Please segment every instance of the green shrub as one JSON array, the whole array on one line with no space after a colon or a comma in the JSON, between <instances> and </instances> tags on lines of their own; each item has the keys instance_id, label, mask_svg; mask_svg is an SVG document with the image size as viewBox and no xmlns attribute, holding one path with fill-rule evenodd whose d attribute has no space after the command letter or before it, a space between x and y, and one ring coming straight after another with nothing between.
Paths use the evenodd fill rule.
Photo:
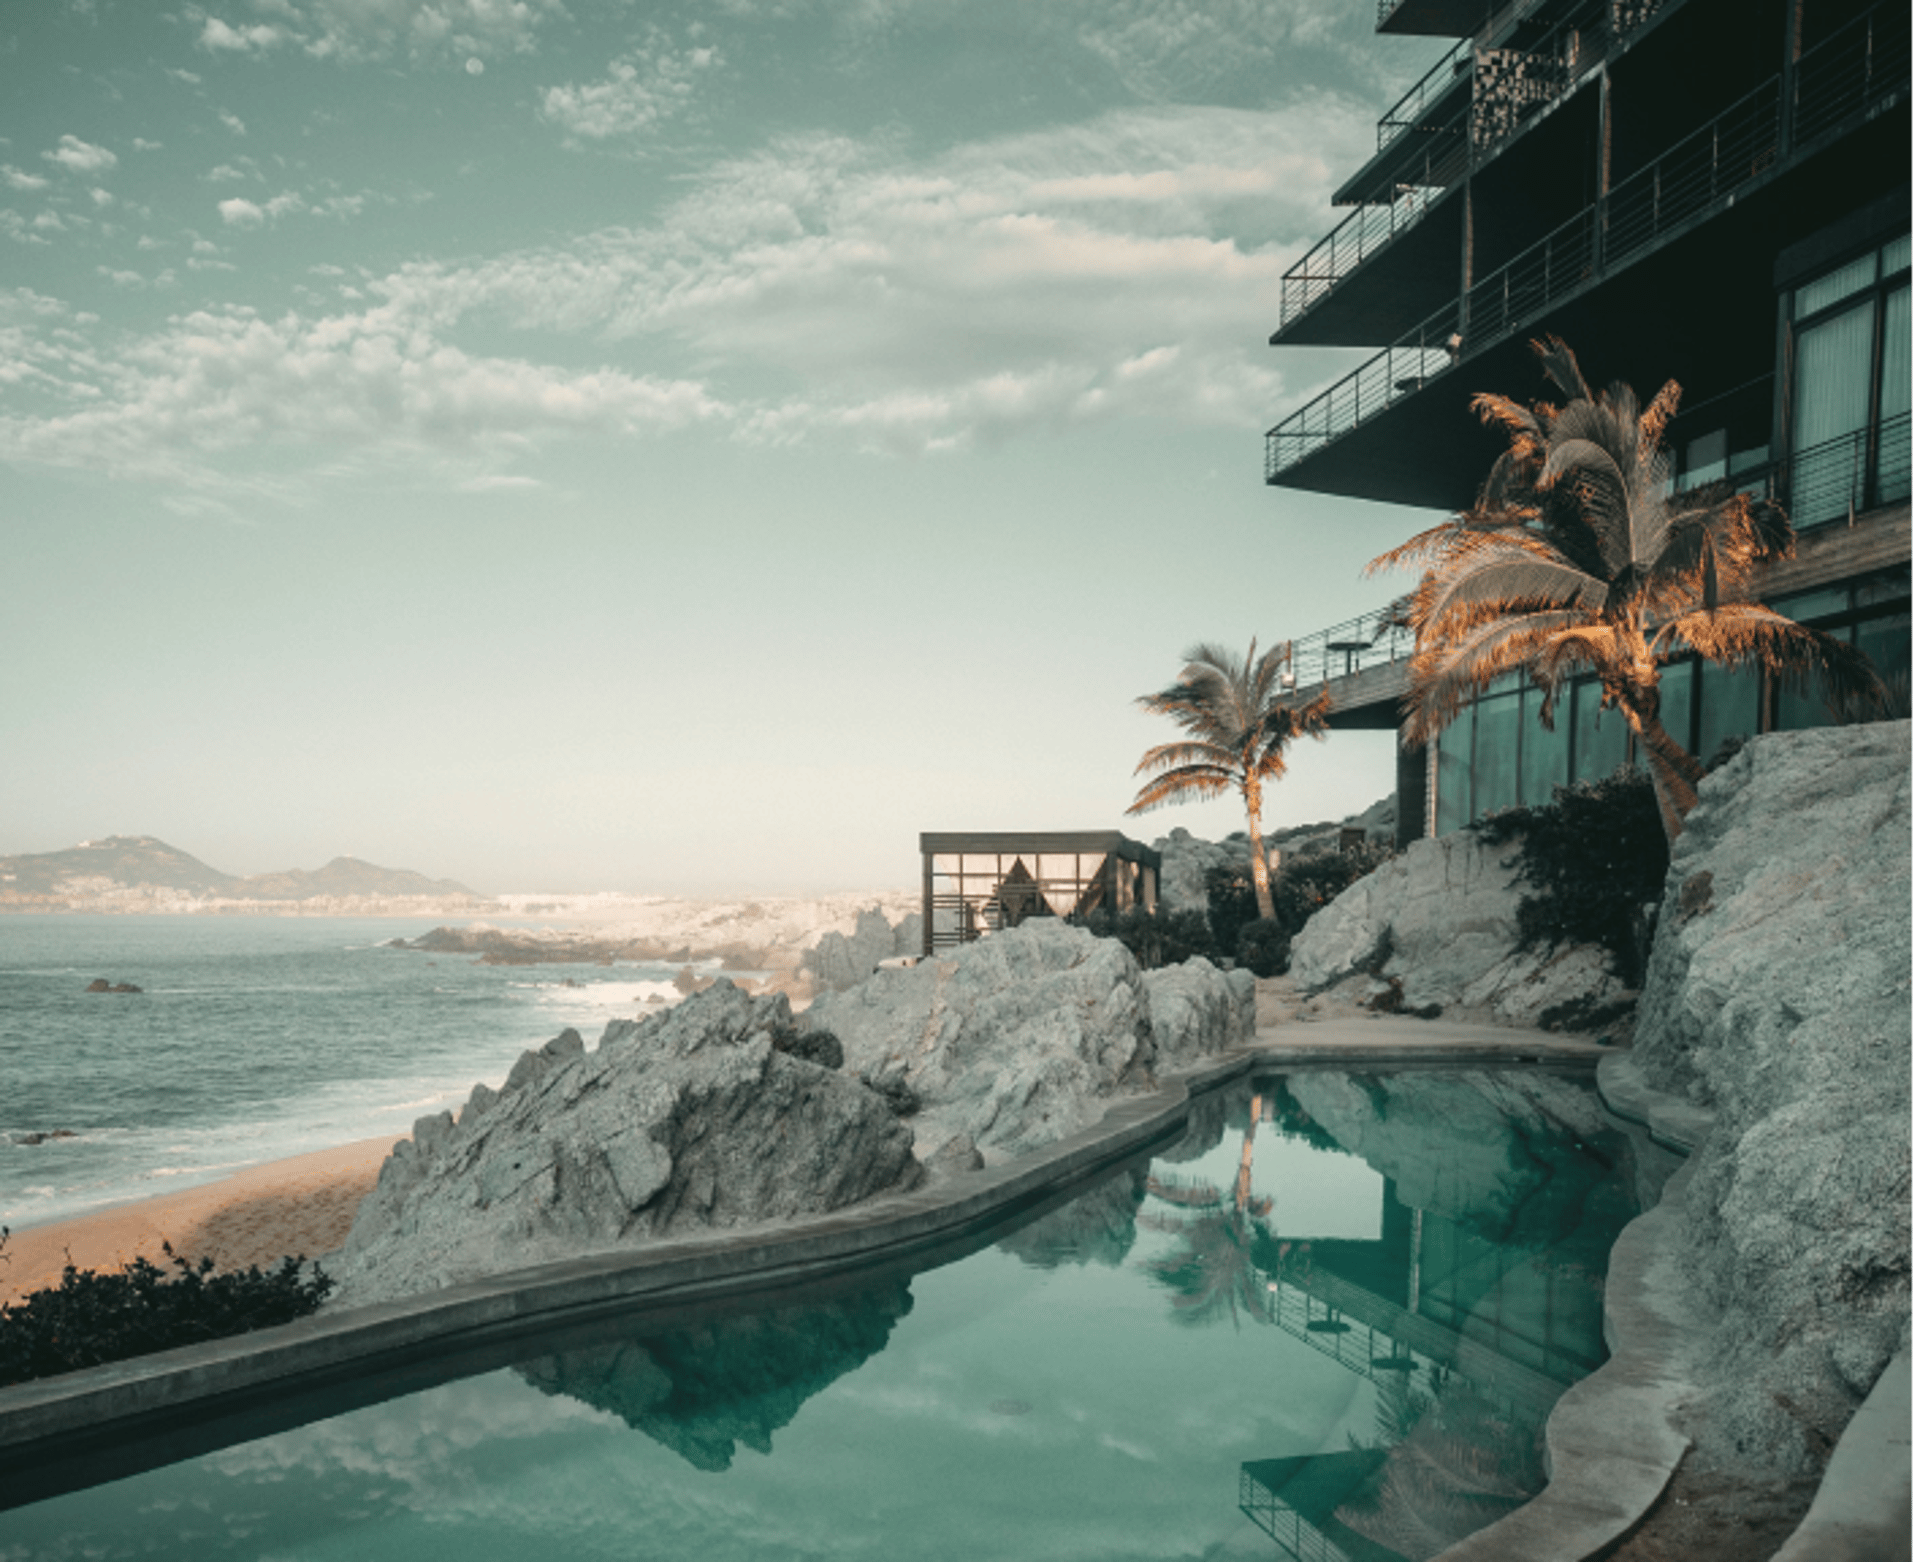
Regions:
<instances>
[{"instance_id":1,"label":"green shrub","mask_svg":"<svg viewBox=\"0 0 1920 1562\"><path fill-rule=\"evenodd\" d=\"M1236 947L1236 962L1257 977L1284 975L1289 963L1291 935L1282 923L1257 918L1241 926Z\"/></svg>"},{"instance_id":2,"label":"green shrub","mask_svg":"<svg viewBox=\"0 0 1920 1562\"><path fill-rule=\"evenodd\" d=\"M285 1323L314 1312L333 1288L335 1282L316 1267L306 1273L304 1256L286 1257L270 1272L257 1267L213 1275L213 1259L203 1257L197 1266L164 1248L176 1273L171 1278L144 1257L114 1274L66 1266L59 1286L34 1292L17 1304L0 1305L0 1387Z\"/></svg>"},{"instance_id":3,"label":"green shrub","mask_svg":"<svg viewBox=\"0 0 1920 1562\"><path fill-rule=\"evenodd\" d=\"M1524 896L1517 911L1524 948L1573 943L1597 944L1610 952L1616 973L1631 987L1641 985L1649 936L1643 907L1662 898L1669 851L1649 775L1624 765L1606 780L1555 789L1551 804L1510 809L1488 816L1469 827L1490 845L1514 840L1520 845L1522 878L1536 892Z\"/></svg>"},{"instance_id":4,"label":"green shrub","mask_svg":"<svg viewBox=\"0 0 1920 1562\"><path fill-rule=\"evenodd\" d=\"M1264 951L1279 950L1277 967L1270 952L1265 958L1271 969L1254 971L1256 975L1278 975L1287 970L1287 945L1317 911L1390 858L1393 851L1383 844L1368 843L1354 850L1317 852L1288 859L1270 884L1278 933L1249 933L1260 921L1250 865L1211 869L1206 877L1210 921L1218 947L1254 968L1238 954L1243 937L1256 937Z\"/></svg>"},{"instance_id":5,"label":"green shrub","mask_svg":"<svg viewBox=\"0 0 1920 1562\"><path fill-rule=\"evenodd\" d=\"M1216 947L1205 914L1195 911L1170 911L1158 907L1151 913L1138 906L1118 915L1099 909L1087 916L1083 924L1098 936L1118 938L1145 970L1181 964L1196 955L1217 959Z\"/></svg>"}]
</instances>

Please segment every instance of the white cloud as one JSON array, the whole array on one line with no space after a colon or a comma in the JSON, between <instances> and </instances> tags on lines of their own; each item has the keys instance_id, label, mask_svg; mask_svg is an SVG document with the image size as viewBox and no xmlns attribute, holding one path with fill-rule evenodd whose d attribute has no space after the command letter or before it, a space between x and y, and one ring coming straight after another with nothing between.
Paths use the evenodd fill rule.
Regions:
<instances>
[{"instance_id":1,"label":"white cloud","mask_svg":"<svg viewBox=\"0 0 1920 1562\"><path fill-rule=\"evenodd\" d=\"M96 267L96 272L119 286L135 288L144 287L146 283L145 278L138 273L130 270L117 270L104 266Z\"/></svg>"},{"instance_id":2,"label":"white cloud","mask_svg":"<svg viewBox=\"0 0 1920 1562\"><path fill-rule=\"evenodd\" d=\"M345 460L365 466L393 460L441 465L457 483L496 466L501 452L559 433L626 434L714 419L726 411L694 383L604 369L581 372L511 358L474 356L444 342L387 306L311 320L292 314L270 321L244 309L189 313L107 362L40 349L86 390L79 409L51 417L0 416L0 457L62 465L101 465L120 474L176 479L190 488L216 492L253 482L223 477L217 460L224 452L317 447L352 453Z\"/></svg>"},{"instance_id":3,"label":"white cloud","mask_svg":"<svg viewBox=\"0 0 1920 1562\"><path fill-rule=\"evenodd\" d=\"M162 149L163 143L146 139L139 137L135 137L132 144L137 151L149 151Z\"/></svg>"},{"instance_id":4,"label":"white cloud","mask_svg":"<svg viewBox=\"0 0 1920 1562\"><path fill-rule=\"evenodd\" d=\"M199 85L203 79L197 74L181 68L165 68L165 74L187 85Z\"/></svg>"},{"instance_id":5,"label":"white cloud","mask_svg":"<svg viewBox=\"0 0 1920 1562\"><path fill-rule=\"evenodd\" d=\"M722 166L648 227L604 229L559 246L514 252L477 264L414 263L276 321L233 310L189 316L121 351L89 378L91 404L61 419L14 418L0 425L0 446L24 459L70 462L97 446L118 469L171 475L204 489L228 481L233 451L344 449L375 459L418 460L454 483L500 473L512 454L569 431L619 437L696 425L772 442L829 439L904 451L937 451L1091 421L1126 418L1247 427L1281 400L1285 364L1264 347L1279 271L1324 230L1329 187L1371 141L1371 114L1327 97L1281 112L1157 109L906 161L882 147L825 137L788 141ZM262 227L282 214L333 212L357 198L287 192L264 204L235 197L217 205L227 227ZM504 327L555 347L508 358L474 350ZM196 265L217 265L210 244L192 234ZM339 469L316 454L288 460Z\"/></svg>"},{"instance_id":6,"label":"white cloud","mask_svg":"<svg viewBox=\"0 0 1920 1562\"><path fill-rule=\"evenodd\" d=\"M221 164L209 171L204 177L209 182L244 182L249 175L231 164Z\"/></svg>"},{"instance_id":7,"label":"white cloud","mask_svg":"<svg viewBox=\"0 0 1920 1562\"><path fill-rule=\"evenodd\" d=\"M541 116L564 129L570 136L594 140L643 134L683 111L692 99L698 77L722 63L716 49L703 46L678 51L656 46L610 62L605 80L584 85L568 84L547 89L542 98Z\"/></svg>"},{"instance_id":8,"label":"white cloud","mask_svg":"<svg viewBox=\"0 0 1920 1562\"><path fill-rule=\"evenodd\" d=\"M114 197L109 191L99 187L94 187L90 192L90 196L96 206L104 207L113 203Z\"/></svg>"},{"instance_id":9,"label":"white cloud","mask_svg":"<svg viewBox=\"0 0 1920 1562\"><path fill-rule=\"evenodd\" d=\"M10 164L0 164L0 179L4 179L7 185L15 189L32 191L46 188L51 183L46 177L32 174L17 168Z\"/></svg>"},{"instance_id":10,"label":"white cloud","mask_svg":"<svg viewBox=\"0 0 1920 1562\"><path fill-rule=\"evenodd\" d=\"M72 135L62 135L58 148L42 153L43 157L75 172L97 173L116 167L118 159L114 153L104 148L90 144Z\"/></svg>"},{"instance_id":11,"label":"white cloud","mask_svg":"<svg viewBox=\"0 0 1920 1562\"><path fill-rule=\"evenodd\" d=\"M227 110L219 110L218 116L224 126L236 135L243 136L247 134L246 125L238 116Z\"/></svg>"},{"instance_id":12,"label":"white cloud","mask_svg":"<svg viewBox=\"0 0 1920 1562\"><path fill-rule=\"evenodd\" d=\"M266 24L241 25L238 29L217 18L209 16L205 19L198 45L210 52L244 52L269 49L289 40L289 36L283 29Z\"/></svg>"},{"instance_id":13,"label":"white cloud","mask_svg":"<svg viewBox=\"0 0 1920 1562\"><path fill-rule=\"evenodd\" d=\"M488 59L533 52L541 25L566 13L561 0L254 0L254 10L275 18L272 22L232 23L189 5L183 14L201 27L198 44L209 52L257 57L283 46L299 47L312 56L353 64L401 57L445 60L471 70Z\"/></svg>"}]
</instances>

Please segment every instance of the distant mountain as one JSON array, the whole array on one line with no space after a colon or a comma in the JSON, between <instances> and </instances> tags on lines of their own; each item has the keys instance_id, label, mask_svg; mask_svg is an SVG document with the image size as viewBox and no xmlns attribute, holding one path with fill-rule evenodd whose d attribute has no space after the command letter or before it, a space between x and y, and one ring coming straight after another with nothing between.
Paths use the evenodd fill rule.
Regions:
<instances>
[{"instance_id":1,"label":"distant mountain","mask_svg":"<svg viewBox=\"0 0 1920 1562\"><path fill-rule=\"evenodd\" d=\"M293 870L249 877L232 882L223 893L236 898L284 900L301 900L324 896L408 897L412 896L477 898L472 890L452 880L433 880L410 870L384 868L344 855L334 859L317 871Z\"/></svg>"},{"instance_id":2,"label":"distant mountain","mask_svg":"<svg viewBox=\"0 0 1920 1562\"><path fill-rule=\"evenodd\" d=\"M106 910L136 899L176 902L193 899L298 902L327 898L368 899L417 898L475 900L482 898L456 881L431 879L410 870L389 869L347 857L338 857L317 871L293 870L244 878L221 872L151 836L114 837L85 842L61 851L0 857L0 908L56 910L81 904Z\"/></svg>"},{"instance_id":3,"label":"distant mountain","mask_svg":"<svg viewBox=\"0 0 1920 1562\"><path fill-rule=\"evenodd\" d=\"M78 888L92 888L102 879L111 887L143 886L212 896L227 892L238 880L151 836L115 836L85 842L56 852L0 857L0 896L68 896Z\"/></svg>"}]
</instances>

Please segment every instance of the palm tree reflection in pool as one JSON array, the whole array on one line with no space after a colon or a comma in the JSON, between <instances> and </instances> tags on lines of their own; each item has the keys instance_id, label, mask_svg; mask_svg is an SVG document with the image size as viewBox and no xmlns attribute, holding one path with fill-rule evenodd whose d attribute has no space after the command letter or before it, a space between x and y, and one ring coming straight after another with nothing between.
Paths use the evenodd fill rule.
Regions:
<instances>
[{"instance_id":1,"label":"palm tree reflection in pool","mask_svg":"<svg viewBox=\"0 0 1920 1562\"><path fill-rule=\"evenodd\" d=\"M1262 1115L1262 1096L1252 1096L1232 1198L1206 1182L1149 1178L1148 1193L1168 1209L1145 1210L1139 1219L1151 1229L1176 1234L1181 1241L1175 1251L1147 1263L1147 1270L1174 1292L1174 1319L1195 1327L1230 1319L1238 1330L1242 1313L1264 1322L1264 1294L1269 1279L1255 1262L1255 1234L1273 1240L1263 1221L1272 1208L1272 1199L1251 1197L1251 1174L1255 1131Z\"/></svg>"}]
</instances>

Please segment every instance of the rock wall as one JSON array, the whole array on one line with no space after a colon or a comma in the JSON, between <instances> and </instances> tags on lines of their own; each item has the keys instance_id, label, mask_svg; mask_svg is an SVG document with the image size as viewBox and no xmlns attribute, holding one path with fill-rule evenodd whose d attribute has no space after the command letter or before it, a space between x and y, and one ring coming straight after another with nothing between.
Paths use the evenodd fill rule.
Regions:
<instances>
[{"instance_id":1,"label":"rock wall","mask_svg":"<svg viewBox=\"0 0 1920 1562\"><path fill-rule=\"evenodd\" d=\"M339 1283L334 1305L358 1305L432 1289L487 1274L701 1228L735 1226L824 1212L918 1183L923 1171L912 1155L912 1135L881 1098L856 1080L780 1050L793 1025L785 996L754 999L724 980L667 1012L635 1022L613 1021L592 1053L571 1029L518 1061L500 1093L478 1085L457 1122L449 1112L421 1120L389 1157L330 1270Z\"/></svg>"},{"instance_id":2,"label":"rock wall","mask_svg":"<svg viewBox=\"0 0 1920 1562\"><path fill-rule=\"evenodd\" d=\"M1711 1109L1716 1118L1689 1190L1686 1267L1717 1315L1710 1378L1719 1384L1695 1434L1716 1455L1793 1471L1816 1466L1911 1327L1911 722L1765 735L1707 779L1674 853L1634 1044L1634 1060L1651 1084Z\"/></svg>"},{"instance_id":3,"label":"rock wall","mask_svg":"<svg viewBox=\"0 0 1920 1562\"><path fill-rule=\"evenodd\" d=\"M810 974L818 990L845 991L872 975L879 962L889 958L921 955L923 944L923 921L919 912L906 915L897 925L890 922L884 910L877 906L861 911L851 935L828 930L802 959L802 970Z\"/></svg>"},{"instance_id":4,"label":"rock wall","mask_svg":"<svg viewBox=\"0 0 1920 1562\"><path fill-rule=\"evenodd\" d=\"M1320 991L1362 971L1400 982L1400 1004L1408 1010L1483 1010L1503 1023L1532 1024L1563 1006L1584 1006L1590 1014L1620 1003L1627 996L1605 951L1593 946L1521 950L1517 914L1524 887L1519 877L1519 843L1485 844L1469 830L1418 840L1316 913L1292 941L1289 973L1301 993Z\"/></svg>"},{"instance_id":5,"label":"rock wall","mask_svg":"<svg viewBox=\"0 0 1920 1562\"><path fill-rule=\"evenodd\" d=\"M917 1099L916 1134L922 1156L935 1156L959 1139L963 1156L977 1149L1011 1157L1095 1124L1114 1094L1151 1087L1157 1073L1252 1040L1254 983L1247 972L1225 973L1198 958L1180 967L1144 973L1121 943L1051 919L1035 919L910 968L881 971L857 988L820 997L799 1020L803 1028L831 1030L843 1043L846 1071Z\"/></svg>"}]
</instances>

